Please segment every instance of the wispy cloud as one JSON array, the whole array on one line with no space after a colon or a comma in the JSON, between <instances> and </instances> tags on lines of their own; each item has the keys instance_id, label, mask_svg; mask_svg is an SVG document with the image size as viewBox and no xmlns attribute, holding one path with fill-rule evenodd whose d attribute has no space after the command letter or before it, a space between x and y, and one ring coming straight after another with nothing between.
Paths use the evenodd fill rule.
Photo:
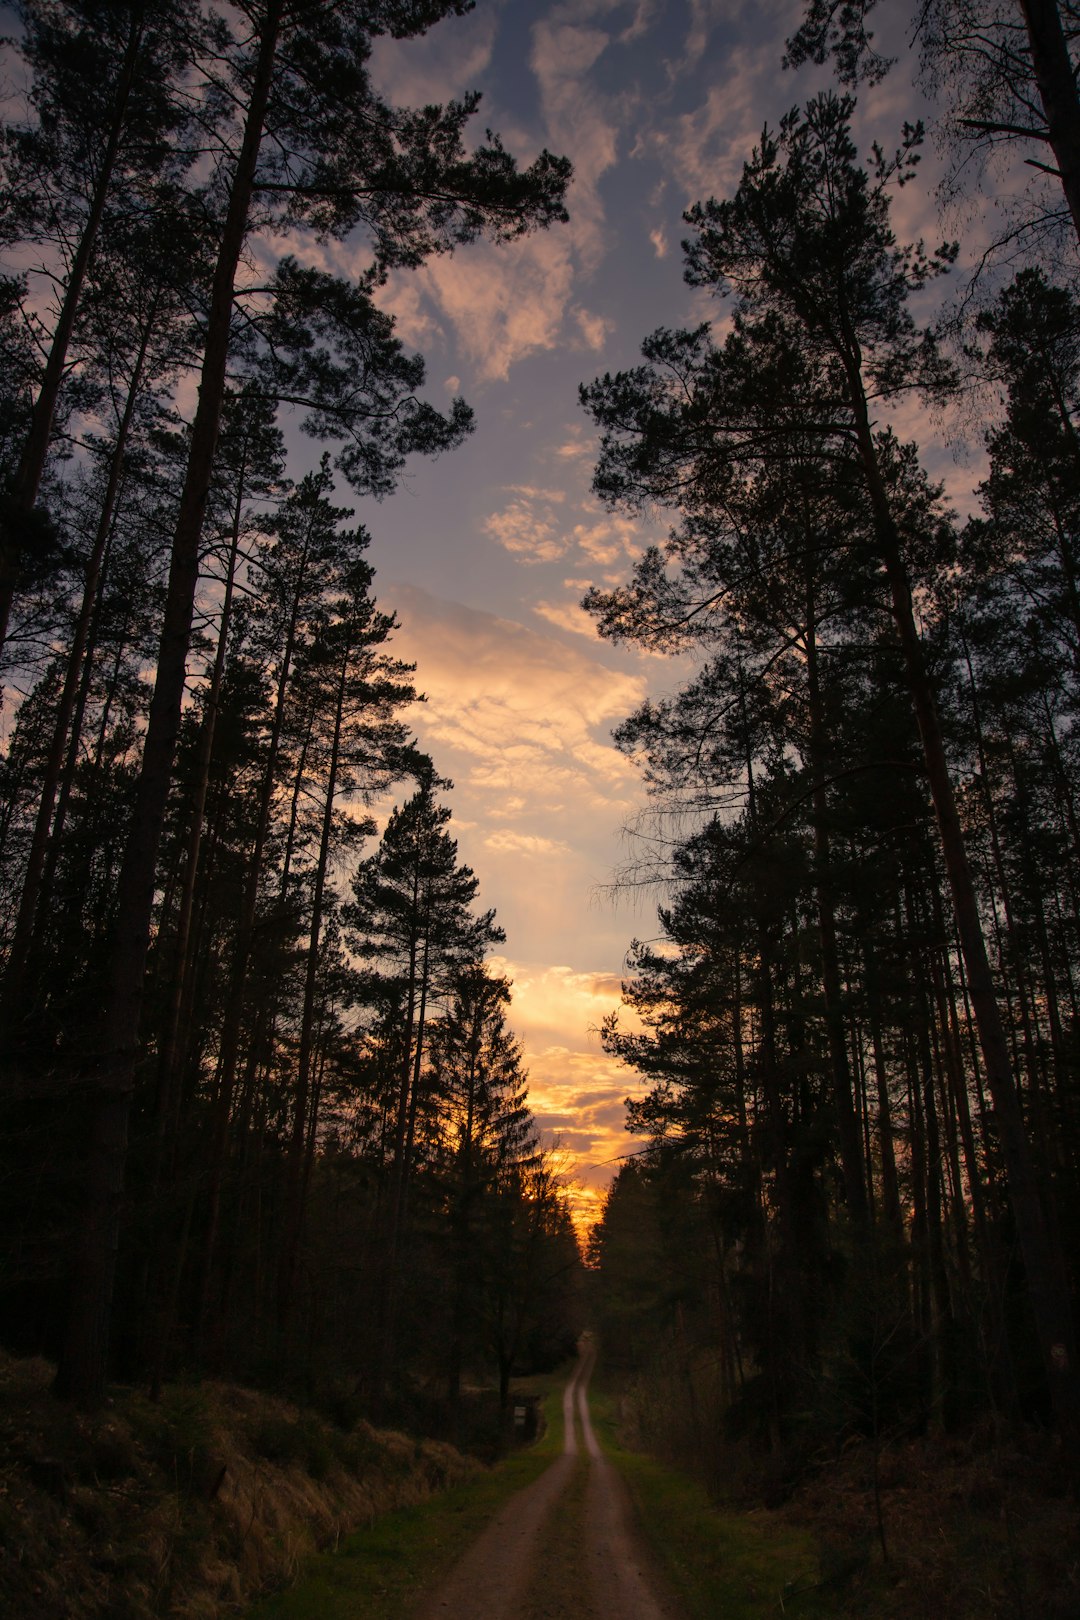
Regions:
<instances>
[{"instance_id":1,"label":"wispy cloud","mask_svg":"<svg viewBox=\"0 0 1080 1620\"><path fill-rule=\"evenodd\" d=\"M558 149L566 151L575 164L570 237L577 258L587 274L597 269L605 249L605 216L598 183L617 158L618 124L611 104L597 89L589 74L611 42L611 35L602 29L570 19L571 8L563 6L536 24L533 30L532 67L537 80L548 140Z\"/></svg>"},{"instance_id":2,"label":"wispy cloud","mask_svg":"<svg viewBox=\"0 0 1080 1620\"><path fill-rule=\"evenodd\" d=\"M426 265L416 278L425 299L454 330L460 347L484 380L506 379L512 365L537 352L550 351L566 339L567 322L590 349L601 348L611 329L611 322L574 301L577 281L597 271L609 243L599 181L617 161L620 125L629 117L625 97L613 100L598 89L593 70L616 36L595 22L626 7L595 0L591 3L559 5L534 25L530 60L539 93L543 143L572 159L574 178L569 199L570 223L501 250L482 245ZM619 38L629 41L648 25L651 6L640 3ZM481 62L479 40L470 62Z\"/></svg>"},{"instance_id":3,"label":"wispy cloud","mask_svg":"<svg viewBox=\"0 0 1080 1620\"><path fill-rule=\"evenodd\" d=\"M445 335L430 302L425 299L420 281L414 276L394 276L380 293L378 300L381 307L394 318L398 337L409 347L428 350Z\"/></svg>"},{"instance_id":4,"label":"wispy cloud","mask_svg":"<svg viewBox=\"0 0 1080 1620\"><path fill-rule=\"evenodd\" d=\"M581 608L579 599L583 591L578 590L574 599L561 603L542 600L535 603L533 609L535 614L561 629L590 640L600 640L594 619Z\"/></svg>"},{"instance_id":5,"label":"wispy cloud","mask_svg":"<svg viewBox=\"0 0 1080 1620\"><path fill-rule=\"evenodd\" d=\"M628 44L645 35L658 15L659 7L656 0L638 0L633 19L619 34L619 44Z\"/></svg>"},{"instance_id":6,"label":"wispy cloud","mask_svg":"<svg viewBox=\"0 0 1080 1620\"><path fill-rule=\"evenodd\" d=\"M763 106L772 100L763 89L777 74L777 41L773 38L755 47L739 45L728 54L728 70L722 81L711 85L702 105L675 117L653 131L652 144L687 203L712 195L724 195L737 184L745 161L761 131Z\"/></svg>"},{"instance_id":7,"label":"wispy cloud","mask_svg":"<svg viewBox=\"0 0 1080 1620\"><path fill-rule=\"evenodd\" d=\"M646 543L646 529L637 520L603 512L597 504L590 502L588 508L590 515L588 519L575 525L572 531L573 540L581 556L597 567L610 568L615 562L623 562L640 554Z\"/></svg>"},{"instance_id":8,"label":"wispy cloud","mask_svg":"<svg viewBox=\"0 0 1080 1620\"><path fill-rule=\"evenodd\" d=\"M558 5L532 28L531 65L539 91L542 131L518 131L519 140L569 155L575 169L569 204L571 222L502 249L480 243L429 263L413 276L396 278L382 301L396 315L406 341L424 345L450 327L462 354L484 382L505 379L514 364L538 352L551 351L567 339L567 326L589 349L601 348L612 323L575 302L576 281L598 269L608 244L599 181L616 161L623 102L604 97L594 83L593 68L616 36L594 22L627 7L601 0L591 3ZM412 49L380 41L376 59L377 81L405 101L440 99L482 78L492 55L499 17L492 13L482 29L475 25L463 36L448 32L455 54L446 64L437 52L438 29ZM630 39L648 25L651 7L642 2L620 37Z\"/></svg>"},{"instance_id":9,"label":"wispy cloud","mask_svg":"<svg viewBox=\"0 0 1080 1620\"><path fill-rule=\"evenodd\" d=\"M563 857L570 854L570 846L565 842L534 834L498 830L487 835L483 841L489 849L532 857Z\"/></svg>"},{"instance_id":10,"label":"wispy cloud","mask_svg":"<svg viewBox=\"0 0 1080 1620\"><path fill-rule=\"evenodd\" d=\"M757 36L772 40L774 68L779 65L783 38L798 25L798 10L791 0L688 0L689 20L680 55L669 59L666 69L672 81L696 70L712 44L714 34L736 28L746 31L748 22Z\"/></svg>"},{"instance_id":11,"label":"wispy cloud","mask_svg":"<svg viewBox=\"0 0 1080 1620\"><path fill-rule=\"evenodd\" d=\"M597 501L585 496L578 504L575 521L549 491L512 486L512 499L485 520L483 527L503 547L524 562L535 564L551 562L573 554L575 565L588 570L592 579L597 569L607 570L639 555L653 535L652 527L635 519L604 511ZM578 453L576 441L556 451L561 456L576 460Z\"/></svg>"},{"instance_id":12,"label":"wispy cloud","mask_svg":"<svg viewBox=\"0 0 1080 1620\"><path fill-rule=\"evenodd\" d=\"M708 44L710 30L714 20L714 14L718 8L708 0L689 0L690 16L690 26L685 43L685 56L688 61L694 61L703 54ZM726 10L732 9L727 5Z\"/></svg>"},{"instance_id":13,"label":"wispy cloud","mask_svg":"<svg viewBox=\"0 0 1080 1620\"><path fill-rule=\"evenodd\" d=\"M511 365L533 352L553 350L560 341L565 313L573 287L573 269L561 226L512 250L483 246L458 257L436 261L425 272L442 308L455 325L459 342L485 379L506 378Z\"/></svg>"},{"instance_id":14,"label":"wispy cloud","mask_svg":"<svg viewBox=\"0 0 1080 1620\"><path fill-rule=\"evenodd\" d=\"M568 342L600 351L612 332L612 321L579 301L579 284L595 275L612 243L600 184L618 161L624 133L632 129L638 138L649 119L632 84L614 95L601 84L600 63L645 37L666 15L660 0L562 0L540 15L531 28L530 66L535 79L540 113L539 128L528 126L528 111L516 109L517 126L508 132L515 150L545 146L570 158L575 172L568 201L571 222L499 250L482 243L426 265L412 277L397 279L384 298L409 342L427 345L449 332L482 381L505 380L514 364ZM445 31L435 28L428 39L400 44L380 40L373 59L376 81L387 93L411 103L441 98L481 83L492 68L494 48L505 7L498 4ZM717 1L693 0L705 28Z\"/></svg>"},{"instance_id":15,"label":"wispy cloud","mask_svg":"<svg viewBox=\"0 0 1080 1620\"><path fill-rule=\"evenodd\" d=\"M594 435L588 435L579 427L575 425L569 429L569 437L556 447L554 454L562 460L585 460L592 461L596 457L597 441Z\"/></svg>"},{"instance_id":16,"label":"wispy cloud","mask_svg":"<svg viewBox=\"0 0 1080 1620\"><path fill-rule=\"evenodd\" d=\"M596 270L606 250L606 221L599 183L619 155L619 126L626 112L598 90L590 73L613 39L608 32L590 25L583 11L593 16L610 6L591 8L562 4L533 27L533 64L549 143L573 160L572 218L570 234L576 259L587 276Z\"/></svg>"},{"instance_id":17,"label":"wispy cloud","mask_svg":"<svg viewBox=\"0 0 1080 1620\"><path fill-rule=\"evenodd\" d=\"M599 351L614 330L614 323L611 319L591 313L582 307L574 311L575 321L588 348Z\"/></svg>"},{"instance_id":18,"label":"wispy cloud","mask_svg":"<svg viewBox=\"0 0 1080 1620\"><path fill-rule=\"evenodd\" d=\"M540 492L532 493L521 491L499 511L491 514L484 522L482 529L508 551L524 562L534 564L556 560L565 554L571 544L564 519L555 502Z\"/></svg>"},{"instance_id":19,"label":"wispy cloud","mask_svg":"<svg viewBox=\"0 0 1080 1620\"><path fill-rule=\"evenodd\" d=\"M477 802L464 805L467 815L479 820L522 795L522 783L528 783L527 810L532 823L512 829L536 835L536 820L573 802L581 814L591 810L619 811L628 805L636 780L631 768L606 740L609 728L639 703L645 689L641 676L612 670L586 652L535 629L433 597L414 587L395 586L392 593L403 625L397 641L403 654L420 657L419 680L429 700L416 713L416 723L441 760L448 749L457 755L450 769L477 793Z\"/></svg>"},{"instance_id":20,"label":"wispy cloud","mask_svg":"<svg viewBox=\"0 0 1080 1620\"><path fill-rule=\"evenodd\" d=\"M394 103L415 107L444 101L476 87L490 64L500 22L501 0L496 0L461 18L434 28L419 38L397 41L384 34L374 42L370 65L373 82L378 90Z\"/></svg>"}]
</instances>

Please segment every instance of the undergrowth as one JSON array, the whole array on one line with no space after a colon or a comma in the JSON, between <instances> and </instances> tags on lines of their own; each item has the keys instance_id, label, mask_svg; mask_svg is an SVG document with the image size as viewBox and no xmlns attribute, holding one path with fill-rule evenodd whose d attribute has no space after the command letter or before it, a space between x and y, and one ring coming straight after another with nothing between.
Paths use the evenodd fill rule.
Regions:
<instances>
[{"instance_id":1,"label":"undergrowth","mask_svg":"<svg viewBox=\"0 0 1080 1620\"><path fill-rule=\"evenodd\" d=\"M797 1489L782 1512L786 1520L806 1526L815 1535L836 1589L838 1613L856 1620L1077 1620L1080 1615L1080 1505L1070 1492L1061 1454L1051 1436L1019 1427L999 1433L982 1427L963 1434L926 1436L883 1446L875 1460L885 1550L876 1531L874 1451L868 1442L852 1442L838 1456L826 1459Z\"/></svg>"},{"instance_id":2,"label":"undergrowth","mask_svg":"<svg viewBox=\"0 0 1080 1620\"><path fill-rule=\"evenodd\" d=\"M858 1439L805 1460L799 1473L779 1473L775 1461L752 1454L746 1443L707 1445L707 1434L698 1433L693 1462L710 1486L638 1450L640 1389L625 1407L614 1383L594 1388L596 1423L637 1502L643 1524L694 1617L722 1613L726 1620L781 1614L842 1620L1080 1620L1080 1505L1070 1493L1064 1460L1052 1438L1037 1430L972 1428L966 1434L923 1436L877 1447Z\"/></svg>"}]
</instances>

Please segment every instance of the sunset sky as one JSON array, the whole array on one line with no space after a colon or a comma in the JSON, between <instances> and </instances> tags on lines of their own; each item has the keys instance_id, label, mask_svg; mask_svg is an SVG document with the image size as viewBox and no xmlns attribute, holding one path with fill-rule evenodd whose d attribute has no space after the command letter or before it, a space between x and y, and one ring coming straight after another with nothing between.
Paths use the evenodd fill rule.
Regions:
<instances>
[{"instance_id":1,"label":"sunset sky","mask_svg":"<svg viewBox=\"0 0 1080 1620\"><path fill-rule=\"evenodd\" d=\"M602 645L578 604L587 585L621 580L650 531L604 511L590 494L595 442L577 400L578 383L634 362L641 339L655 327L718 317L720 308L681 283L681 213L696 198L730 192L760 128L827 81L827 74L782 72L783 42L800 8L779 0L483 0L467 19L445 22L421 42L379 45L376 78L396 101L416 104L479 88L485 93L477 128L489 124L523 162L544 145L574 161L570 223L510 248L469 250L394 281L384 296L405 340L425 352L433 398L463 393L477 412L477 431L463 450L413 470L397 497L360 513L371 528L379 596L403 621L397 648L415 660L427 703L414 720L421 740L456 785L451 800L460 846L508 933L504 969L514 980L513 1024L526 1043L533 1109L544 1131L557 1135L576 1166L582 1204L610 1179L616 1157L635 1145L622 1131L623 1099L635 1079L603 1055L595 1028L618 1000L624 953L631 938L655 933L655 892L614 906L604 888L632 852L622 832L643 801L636 774L611 746L610 730L646 693L678 682L675 666ZM910 71L904 66L862 100L860 136L894 145L913 106ZM927 185L905 190L897 229L937 229ZM938 468L963 502L976 475L938 452ZM348 246L333 249L338 268L348 268Z\"/></svg>"}]
</instances>

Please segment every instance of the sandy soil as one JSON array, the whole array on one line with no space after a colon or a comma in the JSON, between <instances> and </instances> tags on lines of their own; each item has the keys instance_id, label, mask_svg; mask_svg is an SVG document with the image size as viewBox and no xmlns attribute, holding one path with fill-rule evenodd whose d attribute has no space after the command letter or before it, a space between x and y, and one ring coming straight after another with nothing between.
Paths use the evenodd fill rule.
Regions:
<instances>
[{"instance_id":1,"label":"sandy soil","mask_svg":"<svg viewBox=\"0 0 1080 1620\"><path fill-rule=\"evenodd\" d=\"M415 1620L679 1620L680 1611L639 1544L631 1505L620 1477L601 1452L589 1419L587 1388L596 1355L586 1342L564 1393L565 1451L533 1484L515 1495L462 1557L440 1588L425 1598L415 1611ZM579 1451L578 1424L584 1447Z\"/></svg>"}]
</instances>

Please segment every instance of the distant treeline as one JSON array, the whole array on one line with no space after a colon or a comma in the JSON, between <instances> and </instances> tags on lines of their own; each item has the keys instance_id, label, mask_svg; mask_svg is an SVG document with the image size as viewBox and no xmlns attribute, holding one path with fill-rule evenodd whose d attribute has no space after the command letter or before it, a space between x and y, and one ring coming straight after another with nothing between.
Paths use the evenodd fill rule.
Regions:
<instances>
[{"instance_id":1,"label":"distant treeline","mask_svg":"<svg viewBox=\"0 0 1080 1620\"><path fill-rule=\"evenodd\" d=\"M25 0L7 51L1 237L9 268L0 284L0 613L6 730L0 777L3 1101L0 1122L3 1335L11 1348L59 1356L58 1393L93 1406L111 1375L149 1380L202 1371L271 1380L301 1393L342 1388L371 1413L423 1398L454 1412L465 1377L506 1382L515 1360L557 1357L573 1327L575 1243L564 1200L531 1124L520 1047L506 1025L510 988L484 962L501 935L450 835L441 780L406 728L414 670L392 656L393 616L374 601L366 533L334 499L338 480L363 497L390 495L409 456L451 450L472 427L462 399L443 414L423 399L424 361L405 351L374 298L389 274L478 238L505 241L562 219L569 165L545 152L522 172L494 138L466 145L475 96L414 112L389 105L371 85L367 61L378 36L406 38L467 9L456 0L194 6L169 0ZM281 428L286 415L326 448L316 470L293 479ZM376 846L370 808L398 801Z\"/></svg>"},{"instance_id":2,"label":"distant treeline","mask_svg":"<svg viewBox=\"0 0 1080 1620\"><path fill-rule=\"evenodd\" d=\"M1075 1323L1080 1245L1080 309L1076 286L1077 211L1062 210L1064 129L1080 130L1075 68L1075 7L954 5L920 6L924 77L943 94L941 118L961 182L1045 112L1043 178L946 322L932 325L930 284L954 265L958 246L899 245L889 220L893 194L914 177L922 128L863 160L852 138L853 99L824 93L761 137L732 196L687 213L686 280L722 300L717 326L652 334L640 365L582 390L603 439L594 487L614 507L671 511L669 542L645 554L627 585L587 597L602 634L656 651L692 654L692 674L673 695L644 704L616 734L654 798L647 858L627 879L667 884L658 940L633 945L624 1001L637 1018L610 1017L604 1039L648 1084L630 1119L643 1145L615 1182L592 1244L605 1343L652 1390L661 1425L712 1470L733 1435L803 1458L860 1433L877 1439L996 1415L1057 1426L1074 1458L1080 1429ZM986 471L961 521L927 471L911 425L973 404L985 429ZM885 73L863 26L873 3L839 8L814 1L790 54L835 57L850 85ZM1069 68L1064 102L1046 104L1046 52ZM1048 44L1034 14L1073 25Z\"/></svg>"}]
</instances>

